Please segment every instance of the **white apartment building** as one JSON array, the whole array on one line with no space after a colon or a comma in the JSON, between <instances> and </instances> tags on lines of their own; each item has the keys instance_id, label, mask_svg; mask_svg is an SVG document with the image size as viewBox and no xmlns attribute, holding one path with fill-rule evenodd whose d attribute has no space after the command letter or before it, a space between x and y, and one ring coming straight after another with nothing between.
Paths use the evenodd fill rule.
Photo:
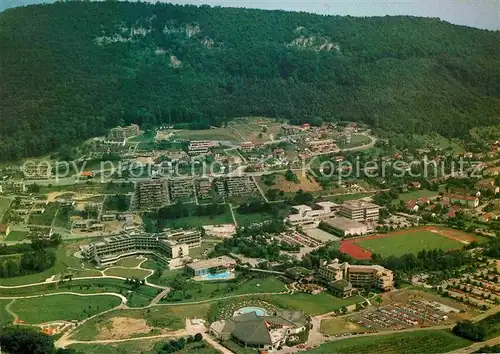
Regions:
<instances>
[{"instance_id":1,"label":"white apartment building","mask_svg":"<svg viewBox=\"0 0 500 354\"><path fill-rule=\"evenodd\" d=\"M325 201L327 202L320 202L316 203L316 208L314 209L306 205L298 205L291 207L294 209L295 213L288 216L285 220L285 222L289 222L291 225L295 226L299 225L303 227L317 227L320 221L333 217L335 213L338 209L338 204L331 202Z\"/></svg>"},{"instance_id":2,"label":"white apartment building","mask_svg":"<svg viewBox=\"0 0 500 354\"><path fill-rule=\"evenodd\" d=\"M352 200L350 201L345 201L340 207L340 215L352 220L361 221L377 221L379 217L379 211L381 207L375 204L369 202L357 200Z\"/></svg>"}]
</instances>

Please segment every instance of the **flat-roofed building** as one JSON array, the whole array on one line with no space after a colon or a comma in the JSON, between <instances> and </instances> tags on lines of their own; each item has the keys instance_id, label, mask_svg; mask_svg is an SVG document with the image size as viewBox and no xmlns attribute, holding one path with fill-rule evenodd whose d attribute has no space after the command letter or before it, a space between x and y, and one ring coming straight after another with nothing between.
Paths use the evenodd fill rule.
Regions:
<instances>
[{"instance_id":1,"label":"flat-roofed building","mask_svg":"<svg viewBox=\"0 0 500 354\"><path fill-rule=\"evenodd\" d=\"M324 221L324 222L329 230L326 230L340 236L359 235L363 235L367 234L368 230L367 225L354 220L348 219L344 217L335 217L337 218L332 218Z\"/></svg>"},{"instance_id":2,"label":"flat-roofed building","mask_svg":"<svg viewBox=\"0 0 500 354\"><path fill-rule=\"evenodd\" d=\"M186 265L187 270L194 276L202 276L224 272L229 270L231 271L235 269L236 263L234 259L227 256L220 256L220 257L203 260L196 262L190 263Z\"/></svg>"},{"instance_id":3,"label":"flat-roofed building","mask_svg":"<svg viewBox=\"0 0 500 354\"><path fill-rule=\"evenodd\" d=\"M149 181L145 181L137 182L134 197L134 206L138 208L142 209L150 207L158 207L170 203L168 180L151 180Z\"/></svg>"},{"instance_id":4,"label":"flat-roofed building","mask_svg":"<svg viewBox=\"0 0 500 354\"><path fill-rule=\"evenodd\" d=\"M294 209L295 213L288 216L285 220L294 226L299 225L305 227L316 227L321 220L325 220L332 217L338 209L338 204L331 202L325 201L327 202L320 202L316 203L316 207L314 209L306 205L298 205L291 207Z\"/></svg>"},{"instance_id":5,"label":"flat-roofed building","mask_svg":"<svg viewBox=\"0 0 500 354\"><path fill-rule=\"evenodd\" d=\"M375 204L369 202L357 200L353 200L349 201L345 201L340 207L340 214L346 218L358 221L374 221L378 220L379 216L379 211L381 207Z\"/></svg>"},{"instance_id":6,"label":"flat-roofed building","mask_svg":"<svg viewBox=\"0 0 500 354\"><path fill-rule=\"evenodd\" d=\"M198 155L207 154L209 153L211 148L215 147L217 144L213 141L202 140L198 141L190 141L188 147L188 154L191 155Z\"/></svg>"}]
</instances>

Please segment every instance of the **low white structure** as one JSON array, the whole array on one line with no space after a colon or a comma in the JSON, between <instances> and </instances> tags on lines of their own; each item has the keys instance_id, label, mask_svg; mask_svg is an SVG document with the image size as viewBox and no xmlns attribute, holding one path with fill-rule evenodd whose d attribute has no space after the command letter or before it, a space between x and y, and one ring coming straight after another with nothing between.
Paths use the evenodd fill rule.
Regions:
<instances>
[{"instance_id":1,"label":"low white structure","mask_svg":"<svg viewBox=\"0 0 500 354\"><path fill-rule=\"evenodd\" d=\"M339 205L335 203L326 201L327 202L320 202L316 203L316 208L313 208L306 205L298 205L291 207L297 212L290 215L284 220L294 226L298 225L304 227L317 227L320 221L327 219L332 217L338 209Z\"/></svg>"}]
</instances>

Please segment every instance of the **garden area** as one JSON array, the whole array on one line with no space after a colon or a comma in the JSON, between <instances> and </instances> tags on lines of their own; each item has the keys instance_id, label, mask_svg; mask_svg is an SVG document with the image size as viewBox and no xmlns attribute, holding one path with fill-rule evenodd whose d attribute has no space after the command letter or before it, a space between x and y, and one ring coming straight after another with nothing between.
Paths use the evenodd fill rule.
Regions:
<instances>
[{"instance_id":1,"label":"garden area","mask_svg":"<svg viewBox=\"0 0 500 354\"><path fill-rule=\"evenodd\" d=\"M45 210L43 213L39 214L30 214L29 221L28 219L28 224L40 225L45 226L51 226L52 222L53 221L58 209L59 205L58 203L54 202L50 203L48 203L45 207L44 205Z\"/></svg>"}]
</instances>

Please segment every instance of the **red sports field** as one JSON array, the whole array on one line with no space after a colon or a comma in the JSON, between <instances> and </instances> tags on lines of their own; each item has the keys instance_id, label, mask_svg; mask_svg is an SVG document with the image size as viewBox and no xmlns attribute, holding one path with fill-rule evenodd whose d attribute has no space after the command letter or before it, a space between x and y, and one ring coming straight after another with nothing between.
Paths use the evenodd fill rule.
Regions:
<instances>
[{"instance_id":1,"label":"red sports field","mask_svg":"<svg viewBox=\"0 0 500 354\"><path fill-rule=\"evenodd\" d=\"M370 259L373 252L386 256L399 256L405 253L417 253L421 250L439 248L445 250L455 249L460 248L464 245L477 240L473 235L458 230L433 226L425 226L412 229L402 230L386 234L381 234L345 240L341 242L340 247L341 252L348 254L357 259Z\"/></svg>"}]
</instances>

